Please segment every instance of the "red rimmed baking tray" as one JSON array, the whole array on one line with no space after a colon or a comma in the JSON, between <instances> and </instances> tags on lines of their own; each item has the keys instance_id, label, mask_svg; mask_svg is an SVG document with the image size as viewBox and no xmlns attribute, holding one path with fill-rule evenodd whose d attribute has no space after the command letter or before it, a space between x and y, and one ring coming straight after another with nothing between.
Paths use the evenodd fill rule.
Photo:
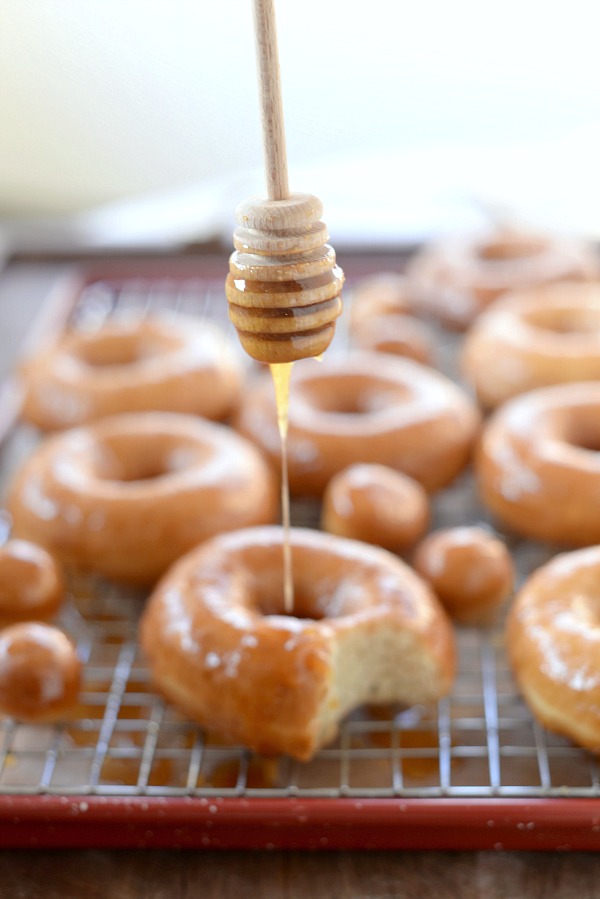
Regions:
<instances>
[{"instance_id":1,"label":"red rimmed baking tray","mask_svg":"<svg viewBox=\"0 0 600 899\"><path fill-rule=\"evenodd\" d=\"M86 667L80 707L72 719L51 727L31 727L8 718L0 720L0 844L8 847L61 846L233 848L600 849L600 771L596 757L547 732L534 721L518 694L505 658L502 629L458 629L459 669L452 695L433 707L360 709L346 720L338 740L309 763L257 758L240 747L224 745L183 718L152 692L137 642L137 620L144 597L92 576L71 579L71 596L59 621L75 638ZM124 309L145 315L164 310L209 317L228 327L222 275L224 260L187 259L171 262L95 263L93 267L76 267L55 285L36 328L47 339L67 325L94 327ZM434 498L434 526L486 521L468 474ZM38 440L37 434L7 417L1 472L4 481ZM549 557L552 549L507 537L521 578ZM313 502L295 502L292 510L293 524L316 527L319 509ZM343 260L350 276L347 296L351 303L352 280L368 269L390 266L386 261ZM457 337L439 333L440 365L452 372ZM342 323L336 352L344 349L345 333ZM19 402L13 383L14 408Z\"/></svg>"}]
</instances>

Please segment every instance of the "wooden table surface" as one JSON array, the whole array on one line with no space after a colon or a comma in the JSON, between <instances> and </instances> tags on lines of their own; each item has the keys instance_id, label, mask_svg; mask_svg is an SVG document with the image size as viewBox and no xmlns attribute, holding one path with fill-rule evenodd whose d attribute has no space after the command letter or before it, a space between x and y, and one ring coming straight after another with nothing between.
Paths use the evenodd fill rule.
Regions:
<instances>
[{"instance_id":1,"label":"wooden table surface","mask_svg":"<svg viewBox=\"0 0 600 899\"><path fill-rule=\"evenodd\" d=\"M487 899L593 899L600 899L600 856L594 853L556 852L349 852L345 851L291 852L96 850L0 850L0 899L85 899L91 897L162 899L183 899L256 895L261 897L326 897L366 899L390 899L394 897L435 897L439 899L470 899L478 896ZM54 275L55 267L44 264L11 266L0 281L0 378L10 370L14 353Z\"/></svg>"}]
</instances>

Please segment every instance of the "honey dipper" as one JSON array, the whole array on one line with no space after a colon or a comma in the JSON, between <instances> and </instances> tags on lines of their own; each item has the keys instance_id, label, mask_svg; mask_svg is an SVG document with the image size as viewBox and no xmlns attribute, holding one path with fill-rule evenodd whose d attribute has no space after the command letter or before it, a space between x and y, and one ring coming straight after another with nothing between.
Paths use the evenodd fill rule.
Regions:
<instances>
[{"instance_id":1,"label":"honey dipper","mask_svg":"<svg viewBox=\"0 0 600 899\"><path fill-rule=\"evenodd\" d=\"M322 205L317 197L307 194L293 194L289 192L273 0L254 0L254 15L257 44L268 199L252 197L242 202L236 209L236 227L233 237L235 250L230 258L226 289L230 318L247 353L256 360L269 364L291 362L323 353L333 338L336 320L342 309L341 293L344 276L336 261L335 251L327 242L329 236L325 224L321 221Z\"/></svg>"}]
</instances>

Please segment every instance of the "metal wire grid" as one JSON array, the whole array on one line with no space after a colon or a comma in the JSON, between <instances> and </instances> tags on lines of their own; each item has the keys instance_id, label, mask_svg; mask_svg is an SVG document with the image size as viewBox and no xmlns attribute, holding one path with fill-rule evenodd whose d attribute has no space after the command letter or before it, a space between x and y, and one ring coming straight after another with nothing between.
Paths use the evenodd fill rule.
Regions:
<instances>
[{"instance_id":1,"label":"metal wire grid","mask_svg":"<svg viewBox=\"0 0 600 899\"><path fill-rule=\"evenodd\" d=\"M432 707L360 709L346 720L337 741L305 765L286 758L266 760L201 731L153 693L137 641L137 620L145 597L93 577L79 577L71 582L70 598L59 623L75 638L86 668L79 707L72 719L54 726L35 727L7 718L0 720L0 794L114 795L214 797L218 796L311 797L470 797L600 796L600 774L596 758L538 726L517 693L504 653L502 624L491 630L458 629L459 670L451 696ZM95 282L81 293L71 319L81 327L94 326L116 312L130 310L142 313L161 309L191 313L226 321L221 284L197 279L134 280L117 283ZM434 499L434 526L486 521L477 505L472 480L467 476ZM521 579L552 554L548 547L513 540L511 548ZM10 438L3 457L4 477L30 447L32 435L19 428ZM292 520L297 525L316 526L319 511L314 503L293 503Z\"/></svg>"}]
</instances>

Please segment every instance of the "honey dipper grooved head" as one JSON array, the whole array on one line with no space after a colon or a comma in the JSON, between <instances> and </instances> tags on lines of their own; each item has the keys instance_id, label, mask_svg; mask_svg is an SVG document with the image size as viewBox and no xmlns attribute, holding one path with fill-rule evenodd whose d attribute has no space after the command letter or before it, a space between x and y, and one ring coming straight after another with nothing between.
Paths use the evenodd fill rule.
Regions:
<instances>
[{"instance_id":1,"label":"honey dipper grooved head","mask_svg":"<svg viewBox=\"0 0 600 899\"><path fill-rule=\"evenodd\" d=\"M269 200L251 198L243 202L236 211L237 228L234 233L235 252L231 255L226 288L230 318L237 331L241 344L249 355L263 363L287 362L322 354L333 338L336 320L342 309L341 292L345 275L337 265L335 252L329 244L326 226L320 220L322 206L318 198L305 194L296 194L284 200Z\"/></svg>"}]
</instances>

